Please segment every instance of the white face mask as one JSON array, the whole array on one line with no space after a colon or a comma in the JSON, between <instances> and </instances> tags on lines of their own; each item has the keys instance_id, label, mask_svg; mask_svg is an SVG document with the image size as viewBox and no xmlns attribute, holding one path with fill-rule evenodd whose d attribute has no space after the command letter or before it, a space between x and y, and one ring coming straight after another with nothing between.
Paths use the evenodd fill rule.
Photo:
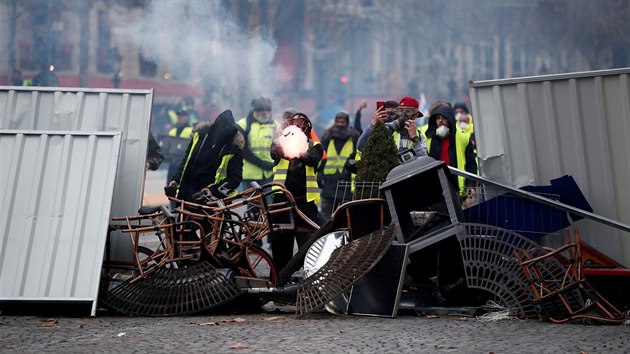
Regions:
<instances>
[{"instance_id":1,"label":"white face mask","mask_svg":"<svg viewBox=\"0 0 630 354\"><path fill-rule=\"evenodd\" d=\"M468 123L464 122L460 122L459 124L459 128L461 129L465 129L467 127Z\"/></svg>"},{"instance_id":2,"label":"white face mask","mask_svg":"<svg viewBox=\"0 0 630 354\"><path fill-rule=\"evenodd\" d=\"M436 135L443 138L443 137L447 136L449 132L449 128L446 126L439 126L436 130Z\"/></svg>"}]
</instances>

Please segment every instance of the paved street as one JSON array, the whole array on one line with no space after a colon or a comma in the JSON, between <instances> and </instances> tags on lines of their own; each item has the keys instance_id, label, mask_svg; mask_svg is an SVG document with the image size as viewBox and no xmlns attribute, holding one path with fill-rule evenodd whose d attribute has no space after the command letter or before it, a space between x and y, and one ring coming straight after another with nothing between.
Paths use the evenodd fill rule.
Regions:
<instances>
[{"instance_id":1,"label":"paved street","mask_svg":"<svg viewBox=\"0 0 630 354\"><path fill-rule=\"evenodd\" d=\"M285 308L280 312L277 308L261 314L249 315L140 318L113 316L100 312L96 318L43 317L21 316L0 316L0 353L36 353L47 352L70 353L163 353L167 352L210 353L395 353L439 352L462 353L630 353L630 326L594 326L565 324L561 325L535 320L507 320L484 322L473 318L443 317L432 318L403 315L394 319L353 316L336 316L325 313L312 314L303 318L297 318Z\"/></svg>"}]
</instances>

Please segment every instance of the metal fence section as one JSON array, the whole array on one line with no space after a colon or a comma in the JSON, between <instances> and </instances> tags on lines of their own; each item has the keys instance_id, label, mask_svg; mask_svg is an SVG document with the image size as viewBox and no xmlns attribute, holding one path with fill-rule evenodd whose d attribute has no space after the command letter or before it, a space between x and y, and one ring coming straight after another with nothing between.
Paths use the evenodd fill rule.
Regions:
<instances>
[{"instance_id":1,"label":"metal fence section","mask_svg":"<svg viewBox=\"0 0 630 354\"><path fill-rule=\"evenodd\" d=\"M627 155L630 150L630 68L486 81L471 82L469 86L476 133L480 171L481 175L495 181L516 187L546 184L549 180L566 175L573 176L596 213L624 223L630 223L630 189L627 185L630 178L630 160ZM581 226L582 239L626 266L630 266L630 234L624 231L607 228L595 223L588 222Z\"/></svg>"},{"instance_id":2,"label":"metal fence section","mask_svg":"<svg viewBox=\"0 0 630 354\"><path fill-rule=\"evenodd\" d=\"M112 205L112 216L134 215L142 203L145 172L145 163L153 94L153 90L136 90L33 87L0 87L0 129L71 131L91 132L102 131L120 131L122 142ZM126 258L131 256L131 249L127 237L111 237L112 258Z\"/></svg>"},{"instance_id":3,"label":"metal fence section","mask_svg":"<svg viewBox=\"0 0 630 354\"><path fill-rule=\"evenodd\" d=\"M352 200L375 198L379 198L379 189L383 182L374 181L368 182L345 181L341 180L338 181L333 202L333 211L343 203Z\"/></svg>"},{"instance_id":4,"label":"metal fence section","mask_svg":"<svg viewBox=\"0 0 630 354\"><path fill-rule=\"evenodd\" d=\"M41 131L22 131L0 130L0 196L0 301L43 301L92 303L92 315L95 315L99 283L121 141L121 132L100 132L88 133Z\"/></svg>"}]
</instances>

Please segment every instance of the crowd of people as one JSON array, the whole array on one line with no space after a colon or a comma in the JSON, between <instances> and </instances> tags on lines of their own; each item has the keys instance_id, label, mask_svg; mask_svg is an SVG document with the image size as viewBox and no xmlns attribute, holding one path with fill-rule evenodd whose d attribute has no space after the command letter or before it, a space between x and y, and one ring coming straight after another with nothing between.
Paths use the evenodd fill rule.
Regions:
<instances>
[{"instance_id":1,"label":"crowd of people","mask_svg":"<svg viewBox=\"0 0 630 354\"><path fill-rule=\"evenodd\" d=\"M382 121L389 130L399 155L410 152L415 156L429 156L457 168L477 175L476 144L471 115L465 103L459 102L452 105L446 101L437 101L431 106L425 120L415 97L404 97L398 101L380 102L369 124L361 127L361 112L368 104L360 104L352 124L349 112L341 110L329 118L333 123L321 133L321 141L308 116L294 108L284 108L281 120L274 121L272 101L264 96L251 100L251 108L245 117L236 120L230 110L225 110L212 122L200 120L191 105L179 107L169 114L172 125L167 135L172 141L161 146L179 145L167 149L166 156L169 166L165 191L167 195L198 203L201 195L221 198L251 187L253 182L263 185L273 181L284 185L294 197L298 210L320 225L334 213L335 206L353 198L348 190L338 190L339 182L352 182L356 169L352 167L361 154L375 125ZM299 246L308 240L309 234L294 232L290 235L271 235L269 239L276 268L281 269L291 259L295 240ZM462 202L475 196L475 182L459 176L455 188L459 189ZM281 135L285 136L302 133L297 150L282 144Z\"/></svg>"}]
</instances>

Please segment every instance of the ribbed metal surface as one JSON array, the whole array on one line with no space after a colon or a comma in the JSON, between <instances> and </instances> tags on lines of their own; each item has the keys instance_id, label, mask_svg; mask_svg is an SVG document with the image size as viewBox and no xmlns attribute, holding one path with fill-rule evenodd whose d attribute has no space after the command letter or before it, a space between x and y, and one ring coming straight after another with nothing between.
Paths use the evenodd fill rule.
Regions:
<instances>
[{"instance_id":1,"label":"ribbed metal surface","mask_svg":"<svg viewBox=\"0 0 630 354\"><path fill-rule=\"evenodd\" d=\"M145 170L145 163L150 119L153 96L152 90L87 89L80 88L0 87L0 129L75 131L89 132L102 131L122 131L122 142L112 205L112 216L134 215L142 203ZM111 237L112 258L126 258L130 256L130 247L127 237Z\"/></svg>"},{"instance_id":2,"label":"ribbed metal surface","mask_svg":"<svg viewBox=\"0 0 630 354\"><path fill-rule=\"evenodd\" d=\"M500 301L503 306L523 317L533 317L537 314L533 302L534 298L531 293L528 280L522 272L520 264L514 257L514 253L523 248L528 249L536 249L540 246L520 235L491 225L475 224L462 224L466 232L457 233L463 259L467 285L469 288L482 289L494 294Z\"/></svg>"},{"instance_id":3,"label":"ribbed metal surface","mask_svg":"<svg viewBox=\"0 0 630 354\"><path fill-rule=\"evenodd\" d=\"M334 250L326 264L309 277L301 281L299 285L296 306L297 315L303 315L321 308L336 297L347 290L364 275L381 259L388 249L395 236L395 226L390 226L364 236Z\"/></svg>"},{"instance_id":4,"label":"ribbed metal surface","mask_svg":"<svg viewBox=\"0 0 630 354\"><path fill-rule=\"evenodd\" d=\"M100 301L106 306L123 314L142 316L160 316L192 314L202 312L235 299L242 294L234 282L218 271L208 261L201 261L190 266L182 268L161 268L140 281L135 283L126 282L121 284L113 284L111 289L104 288Z\"/></svg>"},{"instance_id":5,"label":"ribbed metal surface","mask_svg":"<svg viewBox=\"0 0 630 354\"><path fill-rule=\"evenodd\" d=\"M630 160L627 155L630 150L630 68L621 69L476 82L470 84L470 90L477 141L480 171L483 176L512 186L545 185L552 179L567 175L572 175L596 213L626 223L630 223L630 187ZM630 267L630 234L591 222L580 222L580 230L584 240L604 253L625 265Z\"/></svg>"},{"instance_id":6,"label":"ribbed metal surface","mask_svg":"<svg viewBox=\"0 0 630 354\"><path fill-rule=\"evenodd\" d=\"M117 132L80 133L74 132L39 132L0 130L0 257L0 300L73 301L92 301L94 315L99 282L121 140L121 134Z\"/></svg>"}]
</instances>

